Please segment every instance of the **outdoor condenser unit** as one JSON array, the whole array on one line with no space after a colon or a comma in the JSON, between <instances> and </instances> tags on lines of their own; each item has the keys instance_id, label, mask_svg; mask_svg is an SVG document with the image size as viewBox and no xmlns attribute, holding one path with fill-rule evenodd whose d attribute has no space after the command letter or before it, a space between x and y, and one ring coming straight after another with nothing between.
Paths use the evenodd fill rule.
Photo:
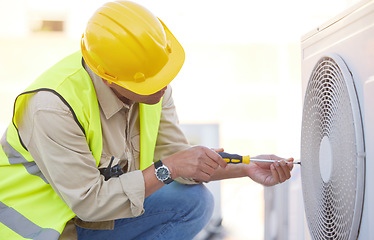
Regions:
<instances>
[{"instance_id":1,"label":"outdoor condenser unit","mask_svg":"<svg viewBox=\"0 0 374 240\"><path fill-rule=\"evenodd\" d=\"M305 227L304 233L305 239L349 239L374 240L374 1L362 1L325 24L305 35L301 41L303 106L301 137L301 176L305 215Z\"/></svg>"}]
</instances>

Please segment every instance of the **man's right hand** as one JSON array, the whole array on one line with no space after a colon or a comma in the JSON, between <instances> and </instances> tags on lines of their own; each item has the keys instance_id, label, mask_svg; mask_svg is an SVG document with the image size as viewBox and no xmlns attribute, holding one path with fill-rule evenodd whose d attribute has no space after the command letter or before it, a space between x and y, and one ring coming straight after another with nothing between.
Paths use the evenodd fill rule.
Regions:
<instances>
[{"instance_id":1,"label":"man's right hand","mask_svg":"<svg viewBox=\"0 0 374 240\"><path fill-rule=\"evenodd\" d=\"M191 178L197 181L209 181L211 177L219 166L224 169L227 165L227 164L215 151L209 148L201 146L195 146L183 151L178 152L162 160L164 164L170 169L172 180L178 177Z\"/></svg>"}]
</instances>

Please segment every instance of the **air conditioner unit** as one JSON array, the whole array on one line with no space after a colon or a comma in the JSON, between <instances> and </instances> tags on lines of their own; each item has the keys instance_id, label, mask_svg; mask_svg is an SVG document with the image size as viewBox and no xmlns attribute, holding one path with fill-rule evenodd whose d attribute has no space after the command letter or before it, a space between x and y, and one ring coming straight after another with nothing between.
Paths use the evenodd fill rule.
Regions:
<instances>
[{"instance_id":1,"label":"air conditioner unit","mask_svg":"<svg viewBox=\"0 0 374 240\"><path fill-rule=\"evenodd\" d=\"M305 216L305 239L349 239L370 240L374 239L374 1L362 1L330 21L304 36L301 43L302 53L302 71L303 113L301 135L301 177Z\"/></svg>"}]
</instances>

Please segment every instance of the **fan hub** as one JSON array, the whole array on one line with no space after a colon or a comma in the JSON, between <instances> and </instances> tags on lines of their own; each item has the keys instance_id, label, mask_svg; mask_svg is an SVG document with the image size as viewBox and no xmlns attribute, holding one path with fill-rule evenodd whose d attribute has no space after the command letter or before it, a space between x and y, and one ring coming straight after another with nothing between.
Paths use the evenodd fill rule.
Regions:
<instances>
[{"instance_id":1,"label":"fan hub","mask_svg":"<svg viewBox=\"0 0 374 240\"><path fill-rule=\"evenodd\" d=\"M329 138L326 136L324 136L320 144L319 155L319 163L321 176L324 182L327 183L329 182L331 176L333 164L333 158L332 154L331 145Z\"/></svg>"}]
</instances>

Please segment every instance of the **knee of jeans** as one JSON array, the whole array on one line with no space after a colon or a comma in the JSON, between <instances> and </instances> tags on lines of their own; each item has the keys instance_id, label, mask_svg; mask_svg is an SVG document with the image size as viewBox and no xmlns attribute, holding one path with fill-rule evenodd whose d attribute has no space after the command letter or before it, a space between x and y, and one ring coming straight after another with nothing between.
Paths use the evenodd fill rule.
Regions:
<instances>
[{"instance_id":1,"label":"knee of jeans","mask_svg":"<svg viewBox=\"0 0 374 240\"><path fill-rule=\"evenodd\" d=\"M189 201L193 201L194 204L192 204L193 208L191 213L196 215L196 216L204 221L208 222L210 219L213 213L214 207L214 198L212 194L209 189L207 189L203 184L195 186L194 197L190 199L189 200Z\"/></svg>"}]
</instances>

